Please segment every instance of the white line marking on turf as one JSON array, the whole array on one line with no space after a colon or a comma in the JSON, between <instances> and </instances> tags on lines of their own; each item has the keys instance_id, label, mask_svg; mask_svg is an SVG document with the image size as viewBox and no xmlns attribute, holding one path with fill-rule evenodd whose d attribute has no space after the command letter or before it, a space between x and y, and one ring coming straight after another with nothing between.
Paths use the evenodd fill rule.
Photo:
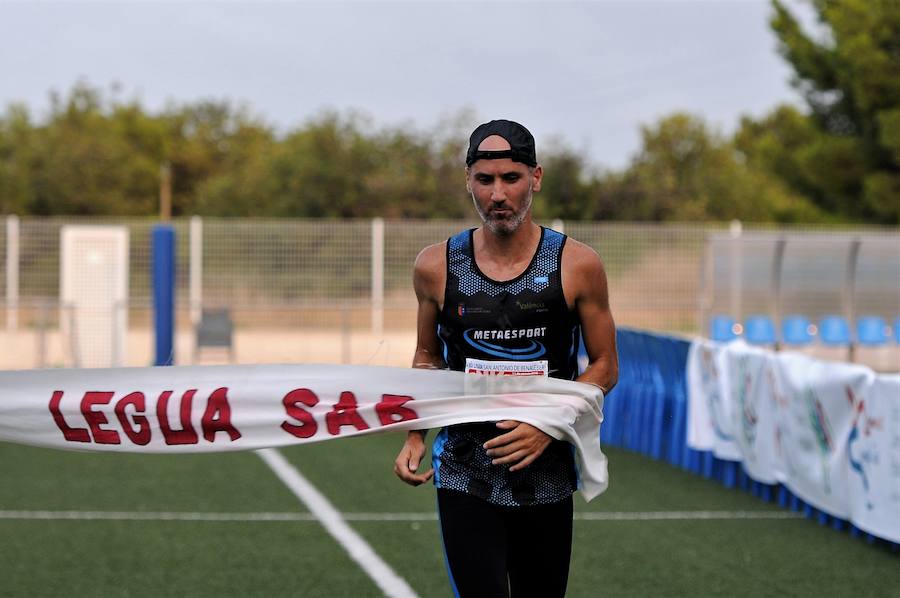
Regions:
<instances>
[{"instance_id":1,"label":"white line marking on turf","mask_svg":"<svg viewBox=\"0 0 900 598\"><path fill-rule=\"evenodd\" d=\"M47 520L115 520L138 521L199 521L222 522L281 522L294 521L307 522L318 521L312 513L223 513L201 512L162 512L94 511L0 511L0 519Z\"/></svg>"},{"instance_id":2,"label":"white line marking on turf","mask_svg":"<svg viewBox=\"0 0 900 598\"><path fill-rule=\"evenodd\" d=\"M575 520L600 521L639 521L672 520L772 520L802 518L801 514L788 511L674 511L672 512L584 512L575 514Z\"/></svg>"},{"instance_id":3,"label":"white line marking on turf","mask_svg":"<svg viewBox=\"0 0 900 598\"><path fill-rule=\"evenodd\" d=\"M383 561L367 542L352 529L333 505L293 466L276 449L261 449L256 452L281 480L297 497L321 523L330 534L360 566L387 596L399 598L416 598L416 594L404 579L395 573L387 563Z\"/></svg>"},{"instance_id":4,"label":"white line marking on turf","mask_svg":"<svg viewBox=\"0 0 900 598\"><path fill-rule=\"evenodd\" d=\"M242 522L314 522L319 520L314 513L274 512L224 513L202 512L71 511L40 511L8 510L0 512L0 520L108 520L153 521ZM575 513L574 519L584 521L634 521L697 520L777 520L803 518L801 514L787 511L662 511L658 512L589 512ZM359 513L338 514L346 521L375 522L405 522L438 521L435 513Z\"/></svg>"}]
</instances>

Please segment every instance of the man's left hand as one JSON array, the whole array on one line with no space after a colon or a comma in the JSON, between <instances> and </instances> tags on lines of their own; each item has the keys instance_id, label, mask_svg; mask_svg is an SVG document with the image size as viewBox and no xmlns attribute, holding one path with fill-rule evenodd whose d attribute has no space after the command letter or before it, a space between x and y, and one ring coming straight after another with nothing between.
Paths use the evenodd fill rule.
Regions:
<instances>
[{"instance_id":1,"label":"man's left hand","mask_svg":"<svg viewBox=\"0 0 900 598\"><path fill-rule=\"evenodd\" d=\"M517 471L529 465L539 457L550 443L552 438L539 429L526 423L510 420L498 421L496 427L510 431L486 442L483 446L488 454L492 459L492 464L498 465L513 464L509 471Z\"/></svg>"}]
</instances>

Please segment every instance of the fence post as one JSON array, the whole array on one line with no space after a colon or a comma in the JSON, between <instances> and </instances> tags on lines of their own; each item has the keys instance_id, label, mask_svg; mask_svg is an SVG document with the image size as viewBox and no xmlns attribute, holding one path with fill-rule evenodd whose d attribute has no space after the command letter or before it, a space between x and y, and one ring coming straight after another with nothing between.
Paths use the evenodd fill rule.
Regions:
<instances>
[{"instance_id":1,"label":"fence post","mask_svg":"<svg viewBox=\"0 0 900 598\"><path fill-rule=\"evenodd\" d=\"M47 367L47 341L49 313L51 306L48 301L41 299L36 303L37 313L36 317L37 335L37 368L41 369Z\"/></svg>"},{"instance_id":2,"label":"fence post","mask_svg":"<svg viewBox=\"0 0 900 598\"><path fill-rule=\"evenodd\" d=\"M174 364L174 331L175 267L175 229L169 224L158 224L152 230L152 281L155 340L155 356L154 365L159 366Z\"/></svg>"},{"instance_id":3,"label":"fence post","mask_svg":"<svg viewBox=\"0 0 900 598\"><path fill-rule=\"evenodd\" d=\"M7 307L6 320L7 332L11 334L16 333L18 326L19 273L19 218L15 215L9 215L6 220L6 239L7 243L6 254L6 303Z\"/></svg>"},{"instance_id":4,"label":"fence post","mask_svg":"<svg viewBox=\"0 0 900 598\"><path fill-rule=\"evenodd\" d=\"M743 322L742 305L742 273L743 259L742 252L743 248L742 243L742 223L738 220L732 220L730 224L729 231L731 239L730 248L730 308L731 316L738 322Z\"/></svg>"},{"instance_id":5,"label":"fence post","mask_svg":"<svg viewBox=\"0 0 900 598\"><path fill-rule=\"evenodd\" d=\"M189 272L189 305L190 321L194 327L198 326L201 318L202 300L203 254L203 225L202 218L196 215L191 217L189 236L190 241Z\"/></svg>"},{"instance_id":6,"label":"fence post","mask_svg":"<svg viewBox=\"0 0 900 598\"><path fill-rule=\"evenodd\" d=\"M855 362L856 336L855 320L856 316L855 296L856 278L861 242L860 238L854 238L850 244L846 266L844 287L842 297L842 307L843 315L847 323L851 330L848 351L848 361Z\"/></svg>"},{"instance_id":7,"label":"fence post","mask_svg":"<svg viewBox=\"0 0 900 598\"><path fill-rule=\"evenodd\" d=\"M384 220L380 218L373 218L371 225L371 247L372 263L371 270L372 274L371 285L372 315L372 334L377 340L383 336L384 312Z\"/></svg>"},{"instance_id":8,"label":"fence post","mask_svg":"<svg viewBox=\"0 0 900 598\"><path fill-rule=\"evenodd\" d=\"M782 297L782 275L785 249L787 241L783 236L777 240L773 258L770 286L772 306L771 314L776 330L776 339L774 347L776 351L780 350L781 344L778 340L780 336L780 324L783 316Z\"/></svg>"},{"instance_id":9,"label":"fence post","mask_svg":"<svg viewBox=\"0 0 900 598\"><path fill-rule=\"evenodd\" d=\"M351 337L352 333L350 320L351 318L350 308L346 303L340 306L341 345L341 363L348 366L351 362Z\"/></svg>"},{"instance_id":10,"label":"fence post","mask_svg":"<svg viewBox=\"0 0 900 598\"><path fill-rule=\"evenodd\" d=\"M709 317L713 305L715 289L714 286L715 281L714 258L712 247L712 240L708 232L705 240L704 251L703 266L699 270L698 317L697 322L701 336L708 337L710 334L710 321Z\"/></svg>"}]
</instances>

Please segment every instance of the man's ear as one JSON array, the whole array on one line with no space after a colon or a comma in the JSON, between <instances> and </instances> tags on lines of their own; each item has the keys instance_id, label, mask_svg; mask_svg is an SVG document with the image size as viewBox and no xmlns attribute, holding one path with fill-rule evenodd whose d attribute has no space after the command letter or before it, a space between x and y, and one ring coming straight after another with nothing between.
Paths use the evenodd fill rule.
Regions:
<instances>
[{"instance_id":1,"label":"man's ear","mask_svg":"<svg viewBox=\"0 0 900 598\"><path fill-rule=\"evenodd\" d=\"M532 192L539 192L541 188L541 184L543 173L542 166L538 164L534 169L532 173Z\"/></svg>"}]
</instances>

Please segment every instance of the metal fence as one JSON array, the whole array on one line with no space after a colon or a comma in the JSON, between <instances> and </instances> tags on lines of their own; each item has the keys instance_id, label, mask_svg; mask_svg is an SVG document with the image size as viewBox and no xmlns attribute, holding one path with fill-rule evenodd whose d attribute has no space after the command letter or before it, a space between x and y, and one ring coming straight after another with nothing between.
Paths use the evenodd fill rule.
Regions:
<instances>
[{"instance_id":1,"label":"metal fence","mask_svg":"<svg viewBox=\"0 0 900 598\"><path fill-rule=\"evenodd\" d=\"M440 242L475 221L194 219L174 221L177 237L177 299L176 363L188 363L194 351L194 332L204 308L227 308L234 325L234 357L241 362L307 361L407 365L414 345L415 301L412 285L412 267L416 254L428 244ZM738 245L727 225L555 222L553 226L598 250L606 265L613 313L618 324L653 330L691 334L705 332L707 314L722 311L737 316L772 309L773 284L779 285L780 310L804 310L813 316L831 311L842 313L849 292L859 310L891 317L900 315L900 234L897 230L745 227ZM72 307L60 305L60 229L63 224L119 224L130 230L128 324L123 361L127 366L151 364L152 331L150 233L155 222L149 220L9 218L0 230L0 302L6 315L0 369L77 365L74 339L64 337L60 321L73 317ZM858 242L853 285L848 291L847 247Z\"/></svg>"}]
</instances>

